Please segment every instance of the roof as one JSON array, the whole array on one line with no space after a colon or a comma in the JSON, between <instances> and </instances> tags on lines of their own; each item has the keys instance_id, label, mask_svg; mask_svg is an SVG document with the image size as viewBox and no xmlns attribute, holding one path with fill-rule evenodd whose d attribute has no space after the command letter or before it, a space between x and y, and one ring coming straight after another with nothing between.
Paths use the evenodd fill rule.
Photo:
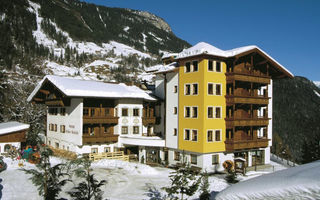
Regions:
<instances>
[{"instance_id":1,"label":"roof","mask_svg":"<svg viewBox=\"0 0 320 200\"><path fill-rule=\"evenodd\" d=\"M30 101L32 100L41 88L46 81L50 82L58 88L65 96L72 97L89 97L112 98L138 98L147 100L152 101L156 101L156 99L152 97L144 91L136 86L128 86L123 83L107 83L95 81L82 80L69 77L64 77L48 75L41 80L35 88L30 95L27 100Z\"/></svg>"},{"instance_id":2,"label":"roof","mask_svg":"<svg viewBox=\"0 0 320 200\"><path fill-rule=\"evenodd\" d=\"M220 57L227 58L238 56L245 53L253 51L258 51L272 62L283 72L287 74L292 77L294 76L293 74L278 62L265 52L258 47L254 45L241 47L229 50L222 50L209 44L204 42L201 42L197 44L196 45L184 50L177 55L176 59L181 59L193 56L195 56L203 54L216 56Z\"/></svg>"},{"instance_id":3,"label":"roof","mask_svg":"<svg viewBox=\"0 0 320 200\"><path fill-rule=\"evenodd\" d=\"M0 123L0 135L6 134L19 131L28 129L31 126L28 124L26 124L15 121L11 121L11 122Z\"/></svg>"}]
</instances>

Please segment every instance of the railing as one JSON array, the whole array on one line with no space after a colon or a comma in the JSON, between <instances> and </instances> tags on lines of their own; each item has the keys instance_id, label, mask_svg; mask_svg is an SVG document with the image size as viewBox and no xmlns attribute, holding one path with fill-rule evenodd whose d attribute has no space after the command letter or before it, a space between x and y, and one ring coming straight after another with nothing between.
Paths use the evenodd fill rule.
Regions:
<instances>
[{"instance_id":1,"label":"railing","mask_svg":"<svg viewBox=\"0 0 320 200\"><path fill-rule=\"evenodd\" d=\"M156 122L156 117L142 117L142 122L144 126L146 126L150 124L155 124Z\"/></svg>"},{"instance_id":2,"label":"railing","mask_svg":"<svg viewBox=\"0 0 320 200\"><path fill-rule=\"evenodd\" d=\"M116 135L113 135L114 134L110 135L100 136L95 136L83 135L82 140L83 138L83 144L92 143L103 143L112 142L116 142L118 141L118 137L120 136Z\"/></svg>"},{"instance_id":3,"label":"railing","mask_svg":"<svg viewBox=\"0 0 320 200\"><path fill-rule=\"evenodd\" d=\"M226 103L229 104L241 103L242 104L258 104L267 105L269 103L269 99L268 97L258 96L239 96L227 95L226 98Z\"/></svg>"},{"instance_id":4,"label":"railing","mask_svg":"<svg viewBox=\"0 0 320 200\"><path fill-rule=\"evenodd\" d=\"M285 159L281 157L271 153L271 155L270 159L273 161L286 166L289 167L293 167L298 166L298 164L289 160Z\"/></svg>"},{"instance_id":5,"label":"railing","mask_svg":"<svg viewBox=\"0 0 320 200\"><path fill-rule=\"evenodd\" d=\"M89 155L89 159L94 161L104 159L114 159L126 161L129 161L129 155L124 155L124 152L122 151L118 152L113 152L97 153L90 153Z\"/></svg>"},{"instance_id":6,"label":"railing","mask_svg":"<svg viewBox=\"0 0 320 200\"><path fill-rule=\"evenodd\" d=\"M251 73L245 73L233 72L229 72L225 74L227 75L226 76L227 82L230 82L236 80L246 82L253 82L266 84L270 84L270 82L271 78L268 76L258 76Z\"/></svg>"},{"instance_id":7,"label":"railing","mask_svg":"<svg viewBox=\"0 0 320 200\"><path fill-rule=\"evenodd\" d=\"M240 126L268 126L269 122L270 119L268 118L262 117L264 118L225 118L226 124L227 127Z\"/></svg>"},{"instance_id":8,"label":"railing","mask_svg":"<svg viewBox=\"0 0 320 200\"><path fill-rule=\"evenodd\" d=\"M84 107L83 110L83 123L104 123L113 124L117 124L118 122L119 117L115 117L114 114L114 108L110 107L99 108L91 107Z\"/></svg>"},{"instance_id":9,"label":"railing","mask_svg":"<svg viewBox=\"0 0 320 200\"><path fill-rule=\"evenodd\" d=\"M226 151L231 151L245 149L259 148L263 148L268 146L268 143L269 139L263 139L245 140L236 141L233 139L227 139L225 142L226 147Z\"/></svg>"}]
</instances>

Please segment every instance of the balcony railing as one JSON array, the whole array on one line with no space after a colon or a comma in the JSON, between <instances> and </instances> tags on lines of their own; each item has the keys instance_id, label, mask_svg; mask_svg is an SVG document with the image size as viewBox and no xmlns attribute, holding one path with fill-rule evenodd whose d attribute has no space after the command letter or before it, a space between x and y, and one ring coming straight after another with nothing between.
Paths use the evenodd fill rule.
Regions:
<instances>
[{"instance_id":1,"label":"balcony railing","mask_svg":"<svg viewBox=\"0 0 320 200\"><path fill-rule=\"evenodd\" d=\"M226 127L231 128L229 127L242 126L268 126L270 118L263 117L259 118L260 117L248 118L237 118L231 117L233 118L225 118L226 123Z\"/></svg>"},{"instance_id":2,"label":"balcony railing","mask_svg":"<svg viewBox=\"0 0 320 200\"><path fill-rule=\"evenodd\" d=\"M239 103L240 104L255 104L266 105L270 102L269 101L270 98L262 96L246 96L226 95L226 103L230 105L231 104L235 104Z\"/></svg>"},{"instance_id":3,"label":"balcony railing","mask_svg":"<svg viewBox=\"0 0 320 200\"><path fill-rule=\"evenodd\" d=\"M118 142L118 135L114 135L112 134L110 135L101 136L99 135L100 136L95 136L83 135L82 140L83 138L83 144L89 144L106 143L113 143Z\"/></svg>"},{"instance_id":4,"label":"balcony railing","mask_svg":"<svg viewBox=\"0 0 320 200\"><path fill-rule=\"evenodd\" d=\"M250 82L261 83L266 84L270 84L270 82L271 78L269 76L259 75L259 76L253 73L247 72L249 73L241 72L229 72L225 74L227 75L226 76L227 82L231 82L235 80L239 81Z\"/></svg>"},{"instance_id":5,"label":"balcony railing","mask_svg":"<svg viewBox=\"0 0 320 200\"><path fill-rule=\"evenodd\" d=\"M268 146L268 143L269 139L263 138L260 139L248 140L244 140L236 141L232 139L227 139L225 142L226 147L226 151L230 152L231 151L247 149L262 148L264 148Z\"/></svg>"},{"instance_id":6,"label":"balcony railing","mask_svg":"<svg viewBox=\"0 0 320 200\"><path fill-rule=\"evenodd\" d=\"M83 110L83 123L100 123L113 124L117 124L118 122L119 117L115 117L114 114L114 108L110 107L99 108L91 107L84 107Z\"/></svg>"},{"instance_id":7,"label":"balcony railing","mask_svg":"<svg viewBox=\"0 0 320 200\"><path fill-rule=\"evenodd\" d=\"M152 125L156 124L156 117L142 117L142 122L144 126Z\"/></svg>"}]
</instances>

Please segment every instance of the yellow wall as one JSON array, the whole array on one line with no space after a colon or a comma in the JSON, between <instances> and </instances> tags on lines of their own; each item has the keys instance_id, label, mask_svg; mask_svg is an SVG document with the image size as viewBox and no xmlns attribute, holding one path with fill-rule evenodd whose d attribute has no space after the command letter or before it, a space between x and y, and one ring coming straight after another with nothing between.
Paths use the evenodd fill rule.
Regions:
<instances>
[{"instance_id":1,"label":"yellow wall","mask_svg":"<svg viewBox=\"0 0 320 200\"><path fill-rule=\"evenodd\" d=\"M197 59L187 60L186 62L196 60L198 60L198 72L192 72L186 73L184 72L185 68L185 61L180 61L179 74L179 133L178 148L183 150L202 153L217 152L225 151L225 121L224 119L226 115L225 111L226 101L225 103L226 81L225 74L226 68L226 64L221 61L222 72L208 72L208 59ZM207 119L207 106L213 106L221 106L222 115L221 119ZM216 83L220 83L222 86L222 96L207 95L208 86L207 82ZM207 129L221 129L221 142L207 142ZM198 106L198 118L184 118L184 106ZM198 129L198 141L184 141L184 129ZM198 95L184 95L184 89L186 83L190 84L194 83L198 83ZM191 140L192 138L192 134L190 134Z\"/></svg>"}]
</instances>

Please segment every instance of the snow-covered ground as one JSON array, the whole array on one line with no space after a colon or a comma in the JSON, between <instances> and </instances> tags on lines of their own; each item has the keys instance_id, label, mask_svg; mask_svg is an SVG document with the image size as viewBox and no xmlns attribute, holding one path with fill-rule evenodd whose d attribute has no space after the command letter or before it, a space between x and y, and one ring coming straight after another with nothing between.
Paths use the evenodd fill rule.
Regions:
<instances>
[{"instance_id":1,"label":"snow-covered ground","mask_svg":"<svg viewBox=\"0 0 320 200\"><path fill-rule=\"evenodd\" d=\"M151 199L148 194L159 192L163 197L165 193L161 188L170 185L170 181L169 176L172 169L157 167L152 167L143 164L131 162L127 162L115 160L103 160L92 163L92 166L95 177L100 180L107 180L107 184L101 188L104 192L103 199L107 198L111 200L128 200ZM13 161L8 158L3 159L8 165L8 169L0 173L2 179L1 183L3 187L2 192L2 199L11 200L23 200L26 198L36 200L41 199L36 188L29 179L31 177L18 169L18 161ZM209 177L210 189L213 195L214 195L230 186L224 179L224 175L214 175ZM248 172L246 176L239 176L240 181L250 179L273 171L284 169L285 167L272 162L273 167L257 172ZM68 191L80 181L80 179L73 177L71 182L64 186L63 190L60 194L61 197L68 198L70 197L64 191ZM51 160L51 165L67 162L64 160L56 157L52 157ZM35 168L35 166L29 163L24 163L27 169ZM197 199L199 196L199 192L194 195L188 199Z\"/></svg>"}]
</instances>

